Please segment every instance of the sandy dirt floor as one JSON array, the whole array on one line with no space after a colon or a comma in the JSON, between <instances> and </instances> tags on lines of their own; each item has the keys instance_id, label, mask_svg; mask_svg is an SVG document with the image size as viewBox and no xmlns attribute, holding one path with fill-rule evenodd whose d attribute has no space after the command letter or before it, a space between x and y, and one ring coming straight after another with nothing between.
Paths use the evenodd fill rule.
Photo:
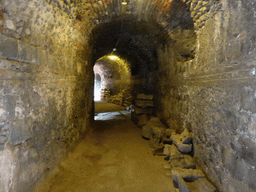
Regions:
<instances>
[{"instance_id":1,"label":"sandy dirt floor","mask_svg":"<svg viewBox=\"0 0 256 192\"><path fill-rule=\"evenodd\" d=\"M125 111L120 111L120 107L113 104L100 104L101 107L97 106L97 114L93 129L68 157L49 176L36 190L38 192L108 192L116 191L125 192L175 192L171 178L166 176L162 165L166 163L163 156L153 156L149 145L149 141L145 140L141 137L141 129L136 126L130 119L130 112ZM110 111L101 106L111 106L111 111L116 107L116 112L105 112Z\"/></svg>"}]
</instances>

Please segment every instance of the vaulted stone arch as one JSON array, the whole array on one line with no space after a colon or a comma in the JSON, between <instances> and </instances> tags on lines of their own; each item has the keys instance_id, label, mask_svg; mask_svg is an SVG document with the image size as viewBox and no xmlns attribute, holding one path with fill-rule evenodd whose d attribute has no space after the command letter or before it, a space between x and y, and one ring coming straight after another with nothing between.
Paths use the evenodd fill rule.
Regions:
<instances>
[{"instance_id":1,"label":"vaulted stone arch","mask_svg":"<svg viewBox=\"0 0 256 192\"><path fill-rule=\"evenodd\" d=\"M90 129L90 124L93 118L93 66L98 59L111 53L115 47L118 55L131 63L131 72L134 76L139 75L140 79L146 79L145 83L140 83L144 90L152 91L156 99L158 117L165 122L170 119L177 123L174 127L179 133L188 126L194 136L195 159L221 191L255 191L255 137L255 38L255 4L253 0L240 1L220 0L106 0L97 1L91 0L18 0L14 1L2 0L0 4L0 100L0 190L5 191L30 191L36 182L56 166Z\"/></svg>"}]
</instances>

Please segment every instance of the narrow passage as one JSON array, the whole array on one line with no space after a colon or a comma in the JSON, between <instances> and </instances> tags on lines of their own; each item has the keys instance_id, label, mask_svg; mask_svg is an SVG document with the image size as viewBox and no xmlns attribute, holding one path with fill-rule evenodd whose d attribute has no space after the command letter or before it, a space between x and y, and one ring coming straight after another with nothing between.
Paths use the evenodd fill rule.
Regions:
<instances>
[{"instance_id":1,"label":"narrow passage","mask_svg":"<svg viewBox=\"0 0 256 192\"><path fill-rule=\"evenodd\" d=\"M54 174L48 178L47 183L41 191L62 192L102 192L106 191L135 192L154 192L158 191L165 192L175 191L171 177L166 177L163 167L164 161L163 157L159 156L153 156L149 145L149 141L145 140L141 137L141 129L136 126L130 119L130 113L124 110L115 112L114 108L120 110L120 106L112 104L107 104L97 103L102 106L96 106L96 115L93 129L68 157L59 167ZM106 107L111 105L111 112L107 112ZM104 111L104 113L99 112Z\"/></svg>"}]
</instances>

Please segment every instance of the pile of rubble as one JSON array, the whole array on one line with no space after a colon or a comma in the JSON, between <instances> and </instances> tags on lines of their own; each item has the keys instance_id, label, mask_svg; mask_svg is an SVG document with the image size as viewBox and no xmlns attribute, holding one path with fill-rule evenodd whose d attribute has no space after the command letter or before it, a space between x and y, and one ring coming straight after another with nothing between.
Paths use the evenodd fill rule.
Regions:
<instances>
[{"instance_id":1,"label":"pile of rubble","mask_svg":"<svg viewBox=\"0 0 256 192\"><path fill-rule=\"evenodd\" d=\"M133 122L139 126L140 127L144 126L149 121L149 117L152 115L153 115L154 110L154 106L153 95L138 94L135 101L135 105L132 106L131 117Z\"/></svg>"},{"instance_id":2,"label":"pile of rubble","mask_svg":"<svg viewBox=\"0 0 256 192\"><path fill-rule=\"evenodd\" d=\"M106 92L106 95L107 101L118 105L121 105L126 107L131 105L132 103L133 98L130 92L129 87L125 87L125 88L121 90L118 94L114 95L111 95L110 91Z\"/></svg>"},{"instance_id":3,"label":"pile of rubble","mask_svg":"<svg viewBox=\"0 0 256 192\"><path fill-rule=\"evenodd\" d=\"M181 134L177 134L174 129L166 128L160 120L156 117L152 117L147 124L142 127L142 136L145 138L150 140L150 147L153 148L153 155L159 155L166 156L165 159L168 162L163 166L166 171L166 175L172 177L175 188L181 192L217 192L216 188L207 180L205 175L198 167L195 163L193 159L193 138L192 133L185 129Z\"/></svg>"}]
</instances>

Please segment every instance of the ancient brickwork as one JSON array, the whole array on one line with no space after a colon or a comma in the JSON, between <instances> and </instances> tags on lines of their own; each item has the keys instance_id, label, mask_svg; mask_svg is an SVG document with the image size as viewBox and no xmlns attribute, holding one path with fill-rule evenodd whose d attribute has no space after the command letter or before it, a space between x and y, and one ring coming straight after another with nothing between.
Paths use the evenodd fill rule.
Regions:
<instances>
[{"instance_id":1,"label":"ancient brickwork","mask_svg":"<svg viewBox=\"0 0 256 192\"><path fill-rule=\"evenodd\" d=\"M89 128L89 123L92 118L92 98L93 74L89 56L91 50L86 48L86 39L80 26L81 21L76 18L76 10L72 1L43 1L39 0L21 1L15 1L3 0L0 9L0 50L1 54L0 59L0 117L1 121L0 128L0 191L30 191L37 180L52 169L66 156L68 152Z\"/></svg>"},{"instance_id":2,"label":"ancient brickwork","mask_svg":"<svg viewBox=\"0 0 256 192\"><path fill-rule=\"evenodd\" d=\"M195 26L197 29L197 37L195 59L181 63L175 54L175 50L165 48L158 52L161 57L160 62L164 65L159 69L163 77L160 84L162 92L163 99L160 105L163 109L159 111L159 117L166 119L170 118L174 120L183 121L179 124L181 131L186 127L192 129L194 136L194 141L195 157L213 183L217 185L221 191L255 191L256 187L255 184L256 176L255 167L256 163L255 158L255 149L256 145L255 138L255 71L255 38L253 33L256 20L255 17L255 8L254 1L235 1L224 0L218 2L213 16L208 18L202 25L198 22ZM174 58L166 59L167 54L174 56ZM190 8L198 9L193 4L192 2ZM193 19L197 17L192 10L192 15ZM167 87L172 88L168 92ZM221 9L217 9L221 5Z\"/></svg>"}]
</instances>

